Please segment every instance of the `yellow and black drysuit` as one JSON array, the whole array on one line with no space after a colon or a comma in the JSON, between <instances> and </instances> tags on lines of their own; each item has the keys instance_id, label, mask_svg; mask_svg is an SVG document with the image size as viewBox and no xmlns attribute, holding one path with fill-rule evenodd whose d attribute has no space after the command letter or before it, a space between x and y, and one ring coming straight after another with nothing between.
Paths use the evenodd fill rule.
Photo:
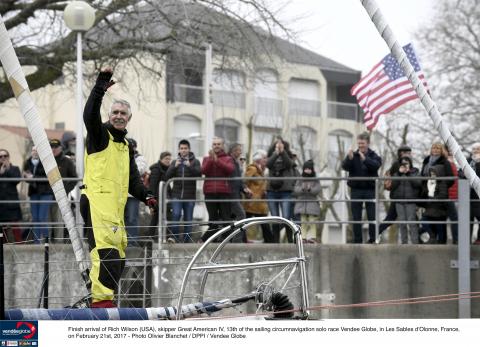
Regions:
<instances>
[{"instance_id":1,"label":"yellow and black drysuit","mask_svg":"<svg viewBox=\"0 0 480 347\"><path fill-rule=\"evenodd\" d=\"M88 240L92 266L90 271L92 303L108 300L113 300L125 262L125 252L127 245L127 238L124 223L124 210L128 193L145 203L150 194L143 185L135 162L133 149L125 138L127 132L115 129L109 122L102 123L100 112L103 97L110 81L112 74L108 72L101 72L85 106L83 118L87 131L85 159L85 172L80 203L81 213L85 223L84 234Z\"/></svg>"}]
</instances>

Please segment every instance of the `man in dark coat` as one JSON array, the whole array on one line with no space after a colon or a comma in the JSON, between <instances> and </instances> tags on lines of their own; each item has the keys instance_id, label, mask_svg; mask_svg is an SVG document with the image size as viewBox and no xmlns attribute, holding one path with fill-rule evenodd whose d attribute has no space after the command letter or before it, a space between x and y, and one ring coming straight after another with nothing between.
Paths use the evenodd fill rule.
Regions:
<instances>
[{"instance_id":1,"label":"man in dark coat","mask_svg":"<svg viewBox=\"0 0 480 347\"><path fill-rule=\"evenodd\" d=\"M56 139L51 139L49 142L60 173L63 179L68 178L75 178L77 177L75 165L72 159L64 154L63 147L60 140ZM59 224L52 225L51 240L53 242L61 242L68 238L68 231ZM52 204L50 209L51 221L57 223L64 222L61 213L57 204ZM65 190L67 195L73 190L77 182L73 180L68 180L70 181L63 180Z\"/></svg>"},{"instance_id":2,"label":"man in dark coat","mask_svg":"<svg viewBox=\"0 0 480 347\"><path fill-rule=\"evenodd\" d=\"M15 201L19 200L18 192L16 187L21 180L7 181L2 179L7 178L21 178L20 170L18 166L11 165L10 161L9 152L5 149L0 149L0 224L12 222L18 222L22 220L22 216L19 202L14 202L4 203L5 200ZM2 228L7 242L22 242L22 232L18 226L2 225L0 228Z\"/></svg>"},{"instance_id":3,"label":"man in dark coat","mask_svg":"<svg viewBox=\"0 0 480 347\"><path fill-rule=\"evenodd\" d=\"M378 177L378 170L382 163L382 159L374 151L369 148L370 141L370 137L368 133L363 133L357 136L357 144L358 148L356 150L350 149L346 157L342 163L342 168L349 173L349 177ZM351 200L371 200L375 198L375 180L349 180L348 185L351 189ZM351 208L352 216L354 221L362 221L363 201L351 201ZM354 243L363 243L362 226L360 223L353 224ZM365 201L365 205L368 221L375 221L375 203L371 201ZM369 243L375 243L375 224L369 223Z\"/></svg>"},{"instance_id":4,"label":"man in dark coat","mask_svg":"<svg viewBox=\"0 0 480 347\"><path fill-rule=\"evenodd\" d=\"M171 163L167 170L166 175L167 180L174 178L183 178L180 180L174 180L171 193L172 203L172 220L174 225L170 228L173 235L173 241L177 242L192 242L191 234L192 230L191 221L192 223L196 196L196 180L182 179L189 178L201 177L201 169L199 161L191 151L189 141L182 139L178 145L178 155L175 161ZM183 236L180 235L180 229L178 223L183 215Z\"/></svg>"}]
</instances>

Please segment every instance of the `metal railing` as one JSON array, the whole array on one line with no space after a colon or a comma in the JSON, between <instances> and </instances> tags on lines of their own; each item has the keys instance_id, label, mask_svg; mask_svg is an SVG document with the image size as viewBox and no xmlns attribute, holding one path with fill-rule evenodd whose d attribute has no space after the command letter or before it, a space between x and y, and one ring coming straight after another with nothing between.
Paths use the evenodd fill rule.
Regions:
<instances>
[{"instance_id":1,"label":"metal railing","mask_svg":"<svg viewBox=\"0 0 480 347\"><path fill-rule=\"evenodd\" d=\"M339 196L342 190L340 188L336 196L329 198L319 198L312 200L299 199L294 197L287 199L268 199L264 198L260 199L240 199L230 198L210 200L204 198L179 200L170 198L166 196L166 186L176 181L209 181L213 180L240 181L244 182L253 180L276 181L294 181L311 180L311 178L297 177L266 177L260 178L256 177L226 178L207 178L203 177L189 178L173 178L165 182L160 182L159 191L161 195L160 200L159 226L158 230L159 240L159 244L166 242L166 228L173 223L179 225L186 225L193 222L171 221L167 221L167 204L176 201L192 202L196 203L221 202L276 202L289 201L293 204L297 202L337 203L366 202L370 202L375 204L375 219L368 221L356 221L345 218L338 220L318 220L304 224L334 224L338 225L369 224L375 224L376 236L378 238L380 225L385 224L419 224L420 221L415 222L398 220L394 221L382 221L381 217L382 213L381 208L385 202L408 202L419 203L429 201L421 198L415 199L392 199L382 197L383 185L383 181L388 180L424 180L432 179L428 177L389 177L328 177L316 178L324 189L329 187L335 181L344 184L349 181L373 181L375 185L375 194L373 199L351 199L343 188L343 196ZM458 222L452 221L432 221L427 224L455 224ZM436 180L457 180L457 177L437 177ZM465 203L469 209L469 195L462 196L464 205ZM216 221L211 224L221 224L230 223L231 219L226 221ZM443 202L454 201L449 199L437 199L433 202Z\"/></svg>"}]
</instances>

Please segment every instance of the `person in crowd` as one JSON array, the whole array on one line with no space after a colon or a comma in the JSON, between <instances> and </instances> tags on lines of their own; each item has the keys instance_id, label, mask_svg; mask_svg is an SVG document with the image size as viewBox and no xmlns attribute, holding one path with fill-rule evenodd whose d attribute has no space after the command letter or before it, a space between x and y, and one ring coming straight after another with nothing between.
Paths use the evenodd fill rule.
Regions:
<instances>
[{"instance_id":1,"label":"person in crowd","mask_svg":"<svg viewBox=\"0 0 480 347\"><path fill-rule=\"evenodd\" d=\"M192 243L192 225L194 208L195 206L197 180L185 180L184 178L192 178L201 177L201 166L199 161L191 150L190 143L187 139L181 139L178 144L178 154L176 160L172 162L167 171L166 176L167 180L173 178L182 178L173 182L173 187L171 195L172 200L172 220L174 224L171 229L175 241ZM183 238L181 235L178 223L181 219L183 214Z\"/></svg>"},{"instance_id":2,"label":"person in crowd","mask_svg":"<svg viewBox=\"0 0 480 347\"><path fill-rule=\"evenodd\" d=\"M342 168L349 173L349 177L378 177L378 171L382 163L381 157L369 148L370 142L370 137L367 132L357 135L357 150L350 149L342 164ZM367 214L367 218L371 222L375 220L375 202L361 200L373 200L375 197L375 180L348 180L347 184L351 189L351 199L361 201L353 201L350 203L353 221L361 222L364 201ZM362 226L360 223L354 223L353 226L354 243L363 243ZM369 238L368 243L374 243L376 238L375 235L375 224L369 223Z\"/></svg>"},{"instance_id":3,"label":"person in crowd","mask_svg":"<svg viewBox=\"0 0 480 347\"><path fill-rule=\"evenodd\" d=\"M240 168L242 173L245 172L246 168L247 160L245 156L243 155L241 155L238 160L239 160Z\"/></svg>"},{"instance_id":4,"label":"person in crowd","mask_svg":"<svg viewBox=\"0 0 480 347\"><path fill-rule=\"evenodd\" d=\"M422 228L420 232L420 239L424 242L429 239L433 243L446 244L447 241L446 224L429 224L428 221L446 221L447 213L447 202L436 202L432 200L448 199L448 189L454 184L454 180L438 180L437 177L453 177L453 172L448 157L448 153L445 147L442 143L437 142L432 144L430 153L423 161L421 175L425 177L431 177L431 179L423 181L420 197L423 199L427 199L425 203L425 210L422 216ZM423 233L428 232L428 234Z\"/></svg>"},{"instance_id":5,"label":"person in crowd","mask_svg":"<svg viewBox=\"0 0 480 347\"><path fill-rule=\"evenodd\" d=\"M232 216L234 220L241 220L246 218L246 214L241 201L243 195L249 196L251 193L250 191L241 178L243 176L243 172L242 165L240 161L240 158L242 154L242 147L239 143L235 143L229 146L229 154L233 160L234 166L234 170L231 177L235 179L235 180L230 181L232 191L231 198L232 198L231 207ZM246 233L242 231L233 238L231 242L247 242Z\"/></svg>"},{"instance_id":6,"label":"person in crowd","mask_svg":"<svg viewBox=\"0 0 480 347\"><path fill-rule=\"evenodd\" d=\"M458 180L455 180L453 184L448 190L448 199L452 201L447 201L447 218L452 222L453 222L450 226L452 237L452 243L457 245L458 241L458 216L456 202L458 198ZM458 177L458 169L455 163L453 155L449 150L448 153L448 158L452 171L453 176Z\"/></svg>"},{"instance_id":7,"label":"person in crowd","mask_svg":"<svg viewBox=\"0 0 480 347\"><path fill-rule=\"evenodd\" d=\"M32 230L34 242L39 243L47 237L49 231L47 226L50 206L54 200L54 196L50 186L44 169L35 146L33 146L31 150L31 155L25 162L23 166L23 174L25 178L43 179L44 181L39 180L31 181L29 182L28 193L31 203L30 203L32 218L33 229Z\"/></svg>"},{"instance_id":8,"label":"person in crowd","mask_svg":"<svg viewBox=\"0 0 480 347\"><path fill-rule=\"evenodd\" d=\"M302 227L302 237L304 242L309 243L321 243L321 238L317 236L317 224L315 223L318 219L320 215L320 205L318 201L318 195L322 189L320 183L316 178L316 174L314 168L314 163L312 160L308 160L304 163L301 176L304 180L298 180L295 185L294 190L294 195L297 200L295 203L295 209L294 213L300 215Z\"/></svg>"},{"instance_id":9,"label":"person in crowd","mask_svg":"<svg viewBox=\"0 0 480 347\"><path fill-rule=\"evenodd\" d=\"M290 152L292 156L293 164L292 173L294 178L295 177L300 177L301 175L301 171L300 173L299 166L301 169L302 165L298 157L297 152L293 149L291 149ZM291 211L290 215L292 220L297 223L300 223L301 219L300 215L295 213L295 204L293 201L291 205ZM287 239L291 239L291 230L286 230L287 235ZM294 184L295 186L295 181Z\"/></svg>"},{"instance_id":10,"label":"person in crowd","mask_svg":"<svg viewBox=\"0 0 480 347\"><path fill-rule=\"evenodd\" d=\"M219 137L214 137L212 143L212 148L207 156L203 158L201 173L208 179L204 181L203 190L205 197L207 210L209 215L209 228L202 236L200 241L205 241L221 228L225 226L231 219L232 209L230 199L232 191L230 183L224 178L231 177L235 169L233 159L225 153L224 145L224 140Z\"/></svg>"},{"instance_id":11,"label":"person in crowd","mask_svg":"<svg viewBox=\"0 0 480 347\"><path fill-rule=\"evenodd\" d=\"M470 190L470 238L472 238L474 224L475 218L478 224L480 221L480 202L479 197L475 190L472 187ZM475 172L480 177L480 142L476 142L471 147L471 156L467 160L470 166ZM478 231L477 238L474 244L479 245L480 243L480 228ZM459 177L465 178L463 171L459 171Z\"/></svg>"},{"instance_id":12,"label":"person in crowd","mask_svg":"<svg viewBox=\"0 0 480 347\"><path fill-rule=\"evenodd\" d=\"M65 155L60 139L50 139L49 142L60 173L63 179L67 178L76 178L77 176L75 165L71 158ZM63 221L63 217L57 204L52 204L50 208L51 221L57 223L52 226L51 238L49 239L53 242L64 242L64 240L68 239L68 233L67 229L60 225ZM63 180L65 190L67 195L76 187L77 182L73 180Z\"/></svg>"},{"instance_id":13,"label":"person in crowd","mask_svg":"<svg viewBox=\"0 0 480 347\"><path fill-rule=\"evenodd\" d=\"M13 224L22 220L22 216L17 188L21 175L19 167L11 164L9 152L5 149L0 149L0 227L7 242L14 242L18 243L23 241L22 232L18 225ZM6 179L15 179L18 178L18 180L3 180ZM14 225L9 225L10 222Z\"/></svg>"},{"instance_id":14,"label":"person in crowd","mask_svg":"<svg viewBox=\"0 0 480 347\"><path fill-rule=\"evenodd\" d=\"M139 217L140 201L134 197L130 194L128 194L127 202L126 202L124 214L125 225L127 233L127 235L130 240L129 244L135 246L139 245L138 241L139 241L140 234ZM138 148L137 141L132 138L126 138L130 146L133 150L133 155L142 183L144 178L148 171L148 164L144 156L138 152Z\"/></svg>"},{"instance_id":15,"label":"person in crowd","mask_svg":"<svg viewBox=\"0 0 480 347\"><path fill-rule=\"evenodd\" d=\"M416 245L418 242L418 230L416 208L416 202L398 201L393 203L396 209L396 214L400 221L415 222L406 224L402 223L399 224L400 238L402 244L408 244L408 233L409 231L411 243ZM393 199L401 199L406 200L410 199L414 200L419 198L421 186L421 180L416 180L406 179L404 180L392 180L391 192L390 197ZM416 177L420 175L418 168L414 167L412 161L409 156L405 156L399 160L399 169L393 173L392 177Z\"/></svg>"},{"instance_id":16,"label":"person in crowd","mask_svg":"<svg viewBox=\"0 0 480 347\"><path fill-rule=\"evenodd\" d=\"M392 225L391 221L397 220L397 213L396 209L395 202L391 202L388 209L385 217L379 228L379 235L377 236L376 243L381 243L382 239L382 235L385 230ZM412 151L410 147L406 145L403 145L398 148L397 153L397 159L393 163L389 169L385 172L385 176L391 176L398 172L399 168L399 163L403 157L408 157L413 161L412 155ZM392 180L386 179L384 182L384 188L389 191L391 191Z\"/></svg>"},{"instance_id":17,"label":"person in crowd","mask_svg":"<svg viewBox=\"0 0 480 347\"><path fill-rule=\"evenodd\" d=\"M269 170L269 177L274 179L268 181L267 190L267 197L269 209L272 216L280 216L280 211L283 218L292 219L292 191L296 181L288 178L295 177L294 170L294 161L290 149L289 143L278 137L268 151L267 166ZM272 229L275 244L280 242L280 228L279 224L273 224ZM288 242L292 243L293 239L291 231L286 233Z\"/></svg>"},{"instance_id":18,"label":"person in crowd","mask_svg":"<svg viewBox=\"0 0 480 347\"><path fill-rule=\"evenodd\" d=\"M161 153L158 161L150 167L149 189L152 191L157 201L161 201L159 195L160 195L159 186L160 182L165 182L168 180L167 176L167 172L172 162L172 154L168 151L161 152ZM155 211L151 218L150 224L151 230L149 230L149 236L154 238L158 237L156 227L159 223L159 216L158 211ZM172 220L171 202L166 205L166 216L165 216L167 220ZM168 242L174 242L174 239L171 234L171 229L167 227L167 232L166 237ZM167 186L165 191L167 200L171 198L171 187Z\"/></svg>"},{"instance_id":19,"label":"person in crowd","mask_svg":"<svg viewBox=\"0 0 480 347\"><path fill-rule=\"evenodd\" d=\"M72 131L65 131L62 136L61 139L61 146L62 144L64 154L72 160L75 161L76 140L76 134Z\"/></svg>"},{"instance_id":20,"label":"person in crowd","mask_svg":"<svg viewBox=\"0 0 480 347\"><path fill-rule=\"evenodd\" d=\"M134 148L126 139L127 132L126 127L132 116L130 104L124 100L114 100L109 110L107 122L102 123L100 110L104 96L110 86L114 84L112 78L114 70L108 67L101 70L84 108L83 118L87 131L85 161L85 171L80 202L80 208L84 223L84 233L87 237L91 258L90 278L91 282L91 308L104 308L115 307L114 298L125 263L125 252L127 245L127 238L124 221L124 212L127 199L129 193L146 204L152 209L157 208L157 201L142 183L140 174L136 165Z\"/></svg>"},{"instance_id":21,"label":"person in crowd","mask_svg":"<svg viewBox=\"0 0 480 347\"><path fill-rule=\"evenodd\" d=\"M247 166L244 177L258 177L258 179L246 180L245 183L250 192L243 204L244 209L246 213L246 218L259 217L264 217L268 215L268 206L266 201L249 201L252 200L266 199L266 192L267 182L263 179L266 166L267 156L267 152L263 150L258 150L252 157L253 162ZM264 243L273 243L274 239L272 231L269 224L263 223L261 226Z\"/></svg>"}]
</instances>

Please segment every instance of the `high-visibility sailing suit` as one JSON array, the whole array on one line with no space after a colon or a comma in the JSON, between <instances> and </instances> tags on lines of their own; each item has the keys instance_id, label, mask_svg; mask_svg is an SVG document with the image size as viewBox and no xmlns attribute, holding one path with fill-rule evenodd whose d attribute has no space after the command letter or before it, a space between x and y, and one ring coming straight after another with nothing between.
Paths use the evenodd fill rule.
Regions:
<instances>
[{"instance_id":1,"label":"high-visibility sailing suit","mask_svg":"<svg viewBox=\"0 0 480 347\"><path fill-rule=\"evenodd\" d=\"M85 159L85 170L81 200L81 213L85 223L84 233L88 240L92 264L90 272L92 303L108 300L113 300L125 262L125 250L127 246L127 238L124 223L124 210L128 193L140 200L146 202L148 192L142 184L133 155L133 149L124 138L127 132L116 129L108 122L102 123L100 113L100 108L107 84L110 80L111 73L101 72L85 106L84 113L84 121L87 131Z\"/></svg>"}]
</instances>

